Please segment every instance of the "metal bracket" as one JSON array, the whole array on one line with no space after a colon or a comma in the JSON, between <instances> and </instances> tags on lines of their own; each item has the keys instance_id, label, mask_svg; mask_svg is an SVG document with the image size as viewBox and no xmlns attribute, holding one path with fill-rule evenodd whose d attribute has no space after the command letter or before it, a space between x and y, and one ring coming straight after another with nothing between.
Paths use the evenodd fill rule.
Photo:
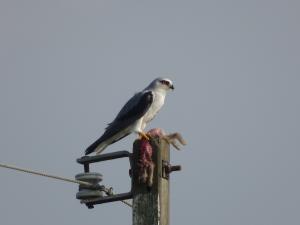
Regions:
<instances>
[{"instance_id":1,"label":"metal bracket","mask_svg":"<svg viewBox=\"0 0 300 225\"><path fill-rule=\"evenodd\" d=\"M121 201L132 198L132 191L126 193L116 194L112 194L112 192L107 196L102 196L103 189L104 188L97 183L102 180L102 175L100 180L98 177L98 179L96 183L95 181L95 186L91 188L89 187L84 187L84 191L82 186L79 187L79 191L77 194L77 198L81 200L82 203L85 203L88 208L93 208L94 206L95 205L104 203L117 201ZM103 161L111 160L115 159L129 157L130 167L132 167L132 153L131 153L127 151L119 151L117 152L116 152L104 154L93 156L84 156L78 159L77 160L78 163L83 165L84 167L84 173L82 174L78 174L83 178L89 177L94 174L90 172L90 164ZM90 195L93 196L100 196L94 198L88 199L84 199L85 197Z\"/></svg>"},{"instance_id":2,"label":"metal bracket","mask_svg":"<svg viewBox=\"0 0 300 225\"><path fill-rule=\"evenodd\" d=\"M168 161L162 160L162 176L163 178L168 180L170 176L170 173L174 171L179 171L181 170L181 166L179 165L172 166Z\"/></svg>"},{"instance_id":3,"label":"metal bracket","mask_svg":"<svg viewBox=\"0 0 300 225\"><path fill-rule=\"evenodd\" d=\"M89 172L89 164L98 162L110 160L127 157L130 159L130 163L131 163L131 159L132 155L130 152L126 151L119 151L117 152L116 152L104 154L93 156L84 156L78 159L77 160L78 163L84 165L84 170L85 172Z\"/></svg>"}]
</instances>

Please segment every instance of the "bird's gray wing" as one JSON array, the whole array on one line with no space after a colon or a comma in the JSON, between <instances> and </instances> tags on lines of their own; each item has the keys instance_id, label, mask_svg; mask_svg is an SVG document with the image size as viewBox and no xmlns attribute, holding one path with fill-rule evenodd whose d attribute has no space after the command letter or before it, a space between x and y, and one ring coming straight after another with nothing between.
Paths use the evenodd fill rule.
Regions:
<instances>
[{"instance_id":1,"label":"bird's gray wing","mask_svg":"<svg viewBox=\"0 0 300 225\"><path fill-rule=\"evenodd\" d=\"M85 153L88 154L94 151L97 147L100 144L104 141L112 137L122 130L124 130L131 125L140 118L145 115L148 110L153 102L154 96L153 91L145 91L136 94L125 104L113 122L109 124L102 136L86 149ZM131 132L125 133L118 139L112 142L115 142L127 136Z\"/></svg>"},{"instance_id":2,"label":"bird's gray wing","mask_svg":"<svg viewBox=\"0 0 300 225\"><path fill-rule=\"evenodd\" d=\"M140 118L144 115L151 105L153 101L154 96L152 91L144 91L136 94L125 104L118 114L113 122L127 120L131 117L134 121Z\"/></svg>"}]
</instances>

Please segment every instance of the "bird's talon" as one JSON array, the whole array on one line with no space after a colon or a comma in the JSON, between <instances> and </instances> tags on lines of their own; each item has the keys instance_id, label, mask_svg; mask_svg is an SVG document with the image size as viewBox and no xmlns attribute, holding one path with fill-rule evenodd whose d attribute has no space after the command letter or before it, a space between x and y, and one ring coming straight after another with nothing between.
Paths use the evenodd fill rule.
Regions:
<instances>
[{"instance_id":1,"label":"bird's talon","mask_svg":"<svg viewBox=\"0 0 300 225\"><path fill-rule=\"evenodd\" d=\"M141 139L146 139L148 142L150 139L150 138L147 134L143 132L139 132L139 135Z\"/></svg>"}]
</instances>

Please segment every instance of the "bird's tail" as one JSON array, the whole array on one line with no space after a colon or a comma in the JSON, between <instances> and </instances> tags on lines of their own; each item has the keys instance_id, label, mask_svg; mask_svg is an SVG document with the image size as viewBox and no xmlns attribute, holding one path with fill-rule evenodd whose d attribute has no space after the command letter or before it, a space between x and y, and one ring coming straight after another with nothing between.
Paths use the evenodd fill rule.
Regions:
<instances>
[{"instance_id":1,"label":"bird's tail","mask_svg":"<svg viewBox=\"0 0 300 225\"><path fill-rule=\"evenodd\" d=\"M109 133L105 132L104 135L103 135L86 149L85 152L86 155L93 153L91 152L96 152L96 154L100 154L105 148L111 144L112 144L125 137L130 134L130 132L124 133L120 132L112 135ZM108 136L111 135L110 137Z\"/></svg>"},{"instance_id":2,"label":"bird's tail","mask_svg":"<svg viewBox=\"0 0 300 225\"><path fill-rule=\"evenodd\" d=\"M108 144L104 142L105 143L100 144L95 150L97 156L98 155L103 151L104 151L109 144Z\"/></svg>"},{"instance_id":3,"label":"bird's tail","mask_svg":"<svg viewBox=\"0 0 300 225\"><path fill-rule=\"evenodd\" d=\"M85 155L91 154L92 152L96 152L96 154L100 154L109 144L104 141L100 140L98 140L96 141L88 147L85 151Z\"/></svg>"}]
</instances>

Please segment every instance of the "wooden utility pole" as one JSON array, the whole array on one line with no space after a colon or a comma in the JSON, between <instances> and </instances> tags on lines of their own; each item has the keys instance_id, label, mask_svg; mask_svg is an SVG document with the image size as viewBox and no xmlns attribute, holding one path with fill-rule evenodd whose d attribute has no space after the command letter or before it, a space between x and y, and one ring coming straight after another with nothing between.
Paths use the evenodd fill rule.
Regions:
<instances>
[{"instance_id":1,"label":"wooden utility pole","mask_svg":"<svg viewBox=\"0 0 300 225\"><path fill-rule=\"evenodd\" d=\"M139 182L137 171L137 163L139 158L140 148L141 141L137 140L134 144L133 148L133 163L134 161L133 170L133 225L169 225L169 173L172 169L169 163L170 157L170 147L168 143L163 139L159 138L155 138L150 141L153 151L152 159L155 165L153 177L153 184L151 188L147 187L147 185ZM177 167L172 170L178 170L181 168Z\"/></svg>"}]
</instances>

